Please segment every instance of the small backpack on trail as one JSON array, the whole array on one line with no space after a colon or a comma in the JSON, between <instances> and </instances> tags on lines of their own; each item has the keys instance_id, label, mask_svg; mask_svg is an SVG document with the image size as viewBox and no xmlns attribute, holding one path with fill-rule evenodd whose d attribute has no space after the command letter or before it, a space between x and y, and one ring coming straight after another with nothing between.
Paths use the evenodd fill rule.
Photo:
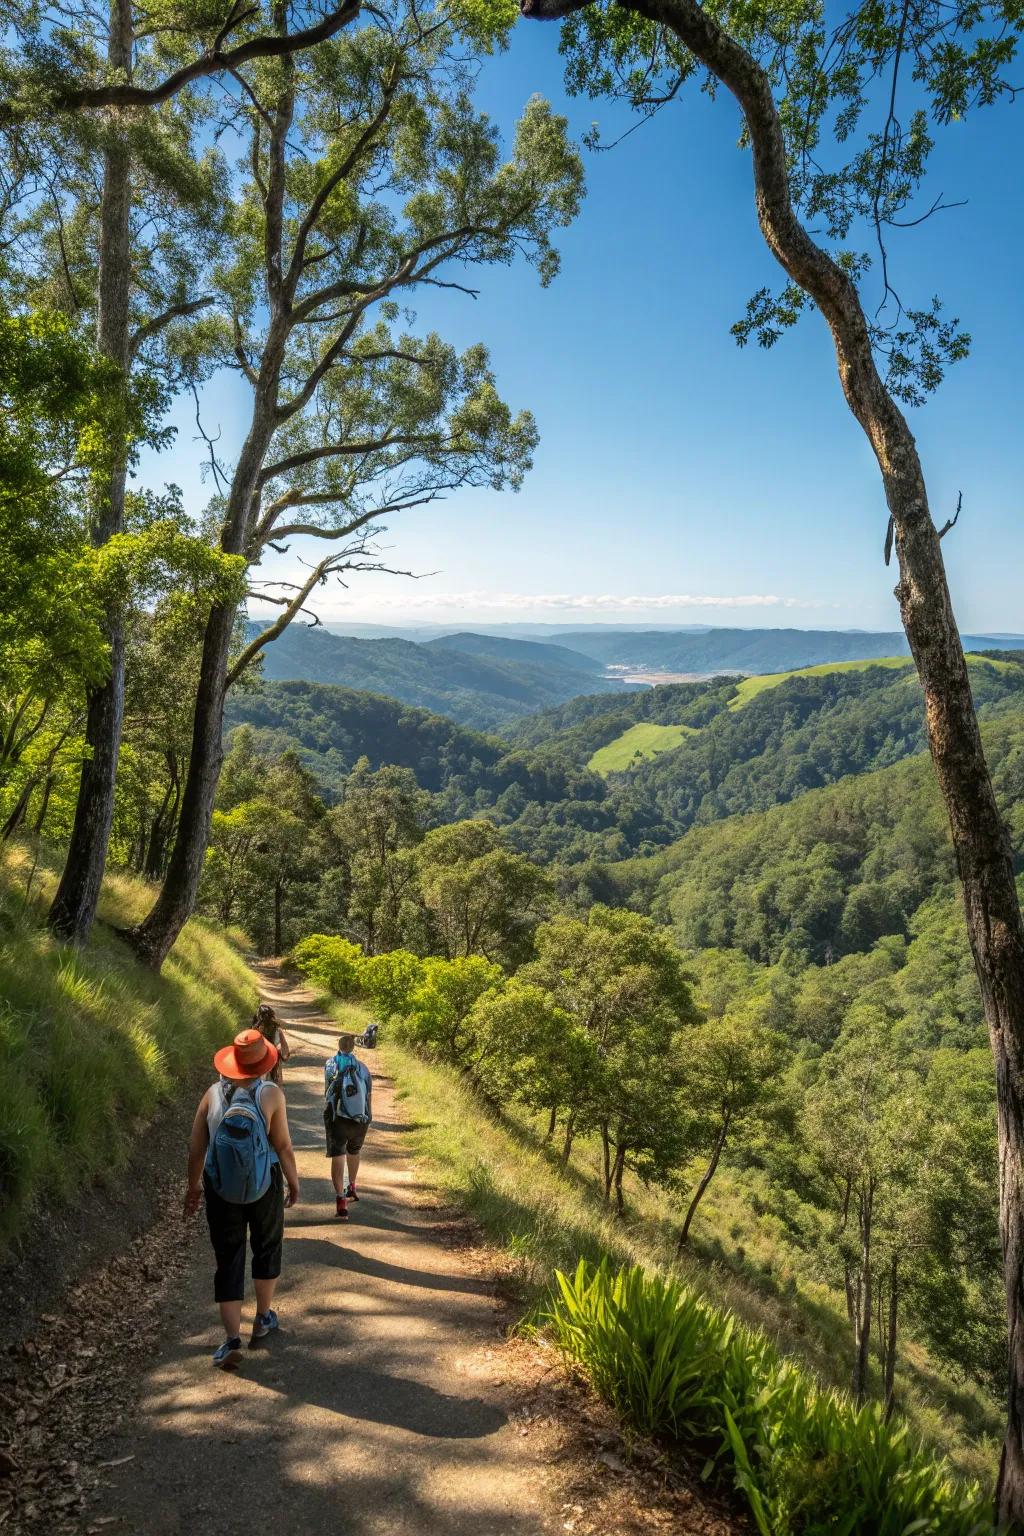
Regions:
<instances>
[{"instance_id":1,"label":"small backpack on trail","mask_svg":"<svg viewBox=\"0 0 1024 1536\"><path fill-rule=\"evenodd\" d=\"M266 1122L257 1095L239 1086L233 1085L223 1089L225 1105L224 1113L210 1142L205 1167L212 1189L227 1203L246 1205L259 1200L270 1187L273 1161Z\"/></svg>"},{"instance_id":2,"label":"small backpack on trail","mask_svg":"<svg viewBox=\"0 0 1024 1536\"><path fill-rule=\"evenodd\" d=\"M356 1061L351 1058L345 1059L339 1055L335 1058L338 1068L327 1089L327 1103L334 1118L343 1118L365 1124L369 1122L366 1081Z\"/></svg>"}]
</instances>

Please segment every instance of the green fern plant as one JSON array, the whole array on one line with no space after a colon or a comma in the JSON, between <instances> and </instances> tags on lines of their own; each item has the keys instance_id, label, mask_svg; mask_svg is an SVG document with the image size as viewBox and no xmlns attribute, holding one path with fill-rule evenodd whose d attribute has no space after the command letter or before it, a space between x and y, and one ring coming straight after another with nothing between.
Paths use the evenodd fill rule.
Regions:
<instances>
[{"instance_id":1,"label":"green fern plant","mask_svg":"<svg viewBox=\"0 0 1024 1536\"><path fill-rule=\"evenodd\" d=\"M858 1408L844 1395L818 1388L807 1374L782 1357L767 1338L739 1325L731 1314L713 1307L679 1283L649 1274L637 1265L613 1272L606 1263L591 1267L582 1259L572 1276L557 1272L554 1296L543 1320L557 1345L629 1425L645 1434L668 1438L705 1454L705 1474L730 1483L745 1497L761 1536L952 1536L992 1536L992 1508L978 1485L957 1480L947 1466L914 1443L902 1421L886 1422L876 1404Z\"/></svg>"}]
</instances>

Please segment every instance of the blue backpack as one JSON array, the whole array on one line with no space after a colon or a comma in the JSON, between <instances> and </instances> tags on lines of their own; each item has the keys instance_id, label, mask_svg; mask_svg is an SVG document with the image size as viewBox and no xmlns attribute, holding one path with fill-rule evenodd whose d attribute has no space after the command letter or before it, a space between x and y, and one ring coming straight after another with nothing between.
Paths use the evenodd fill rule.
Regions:
<instances>
[{"instance_id":1,"label":"blue backpack","mask_svg":"<svg viewBox=\"0 0 1024 1536\"><path fill-rule=\"evenodd\" d=\"M343 1056L339 1053L335 1058L337 1069L327 1089L327 1101L334 1118L344 1118L368 1125L370 1118L367 1105L367 1090L365 1078L355 1058Z\"/></svg>"},{"instance_id":2,"label":"blue backpack","mask_svg":"<svg viewBox=\"0 0 1024 1536\"><path fill-rule=\"evenodd\" d=\"M259 1200L270 1187L274 1160L270 1144L267 1124L259 1103L258 1093L233 1085L224 1089L225 1110L208 1148L205 1170L214 1191L224 1202L245 1206Z\"/></svg>"}]
</instances>

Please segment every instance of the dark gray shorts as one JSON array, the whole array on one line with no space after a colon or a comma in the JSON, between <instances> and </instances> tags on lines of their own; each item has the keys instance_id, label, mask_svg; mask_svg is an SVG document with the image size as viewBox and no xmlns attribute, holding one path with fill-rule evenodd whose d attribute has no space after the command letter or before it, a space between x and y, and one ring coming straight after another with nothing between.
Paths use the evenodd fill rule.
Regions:
<instances>
[{"instance_id":1,"label":"dark gray shorts","mask_svg":"<svg viewBox=\"0 0 1024 1536\"><path fill-rule=\"evenodd\" d=\"M350 1153L354 1155L360 1153L368 1128L367 1124L342 1117L335 1117L329 1107L325 1107L324 1118L327 1146L327 1156L332 1158Z\"/></svg>"}]
</instances>

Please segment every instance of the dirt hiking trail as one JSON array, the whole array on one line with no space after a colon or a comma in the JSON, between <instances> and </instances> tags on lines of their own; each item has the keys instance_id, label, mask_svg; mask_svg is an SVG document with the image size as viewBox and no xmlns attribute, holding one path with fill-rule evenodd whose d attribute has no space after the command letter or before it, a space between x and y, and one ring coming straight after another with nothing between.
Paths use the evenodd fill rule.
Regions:
<instances>
[{"instance_id":1,"label":"dirt hiking trail","mask_svg":"<svg viewBox=\"0 0 1024 1536\"><path fill-rule=\"evenodd\" d=\"M159 1356L145 1374L134 1422L109 1448L110 1482L97 1500L92 1529L155 1535L339 1532L349 1536L527 1536L564 1527L547 1490L542 1449L513 1417L513 1400L503 1382L492 1290L446 1240L444 1224L424 1206L415 1168L401 1144L402 1116L390 1080L375 1074L374 1123L365 1145L358 1202L347 1224L337 1222L323 1138L323 1061L336 1049L337 1025L318 1012L310 994L265 965L257 968L261 989L288 1028L294 1054L284 1073L289 1117L302 1186L302 1202L286 1214L284 1269L275 1300L281 1332L247 1349L237 1372L217 1371L209 1359L222 1334L212 1298L212 1256L203 1230L183 1289L172 1297ZM255 1307L248 1278L242 1341L247 1342Z\"/></svg>"}]
</instances>

